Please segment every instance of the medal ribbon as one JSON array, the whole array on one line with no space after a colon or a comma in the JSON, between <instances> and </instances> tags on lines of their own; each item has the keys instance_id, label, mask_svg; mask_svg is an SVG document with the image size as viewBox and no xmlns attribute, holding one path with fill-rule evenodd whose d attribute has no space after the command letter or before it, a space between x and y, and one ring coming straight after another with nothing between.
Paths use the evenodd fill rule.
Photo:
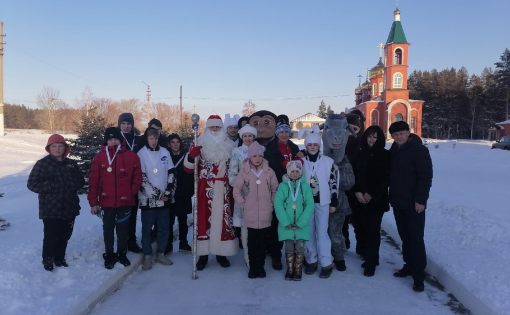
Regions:
<instances>
[{"instance_id":1,"label":"medal ribbon","mask_svg":"<svg viewBox=\"0 0 510 315\"><path fill-rule=\"evenodd\" d=\"M252 173L258 178L256 179L259 179L261 174L263 171L263 169L262 169L258 172L257 172L253 169L251 169Z\"/></svg>"},{"instance_id":2,"label":"medal ribbon","mask_svg":"<svg viewBox=\"0 0 510 315\"><path fill-rule=\"evenodd\" d=\"M289 189L291 193L291 197L294 204L296 204L296 201L299 193L301 182L301 180L298 181L296 187L296 189L293 193L293 190L290 181L291 180L287 181L289 188Z\"/></svg>"},{"instance_id":3,"label":"medal ribbon","mask_svg":"<svg viewBox=\"0 0 510 315\"><path fill-rule=\"evenodd\" d=\"M135 141L135 137L133 134L133 140L131 144L128 141L123 132L121 132L121 134L129 148L130 148L131 151L133 151Z\"/></svg>"},{"instance_id":4,"label":"medal ribbon","mask_svg":"<svg viewBox=\"0 0 510 315\"><path fill-rule=\"evenodd\" d=\"M118 145L114 155L113 158L110 158L109 149L110 148L106 147L106 153L108 161L109 166L111 166L116 157L118 152L120 151L121 145Z\"/></svg>"},{"instance_id":5,"label":"medal ribbon","mask_svg":"<svg viewBox=\"0 0 510 315\"><path fill-rule=\"evenodd\" d=\"M146 147L146 152L145 152L148 157L150 161L151 167L152 165L152 170L157 169L159 169L159 165L160 167L161 165L162 164L157 162L158 160L158 158L156 158L156 163L154 161L153 153L152 155L151 152L158 152L159 162L161 161L161 150L156 151L152 151L147 148Z\"/></svg>"}]
</instances>

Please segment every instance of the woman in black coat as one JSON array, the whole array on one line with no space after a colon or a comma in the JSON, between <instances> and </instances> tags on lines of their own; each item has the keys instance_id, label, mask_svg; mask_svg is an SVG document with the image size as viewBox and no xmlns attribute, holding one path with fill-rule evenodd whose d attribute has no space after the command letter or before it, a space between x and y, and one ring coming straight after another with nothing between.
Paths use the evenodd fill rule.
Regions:
<instances>
[{"instance_id":1,"label":"woman in black coat","mask_svg":"<svg viewBox=\"0 0 510 315\"><path fill-rule=\"evenodd\" d=\"M353 165L356 180L354 188L355 199L353 205L359 216L359 223L360 233L363 233L366 242L366 246L362 256L365 261L362 266L364 267L364 275L369 277L374 275L376 267L379 263L380 231L382 218L384 213L389 210L388 186L389 182L390 166L390 157L389 152L385 148L385 137L382 129L378 126L370 126L363 134L361 140L361 149L358 154Z\"/></svg>"},{"instance_id":2,"label":"woman in black coat","mask_svg":"<svg viewBox=\"0 0 510 315\"><path fill-rule=\"evenodd\" d=\"M27 187L32 191L38 194L39 204L39 218L44 222L44 234L42 254L44 268L48 271L52 271L55 267L67 267L68 265L65 259L65 254L68 241L72 235L75 219L79 215L80 205L77 191L85 184L83 175L76 162L68 158L69 146L61 135L55 134L49 137L46 148L48 155L36 162L29 176Z\"/></svg>"},{"instance_id":3,"label":"woman in black coat","mask_svg":"<svg viewBox=\"0 0 510 315\"><path fill-rule=\"evenodd\" d=\"M181 139L178 134L173 133L168 136L168 147L175 169L176 183L175 202L170 204L170 224L171 230L169 241L165 253L166 254L173 251L173 227L176 216L178 220L179 230L179 251L188 252L192 250L187 240L188 228L187 219L187 215L191 213L192 207L192 203L191 199L194 193L194 174L189 174L183 171L183 161L186 153L183 149L183 144Z\"/></svg>"}]
</instances>

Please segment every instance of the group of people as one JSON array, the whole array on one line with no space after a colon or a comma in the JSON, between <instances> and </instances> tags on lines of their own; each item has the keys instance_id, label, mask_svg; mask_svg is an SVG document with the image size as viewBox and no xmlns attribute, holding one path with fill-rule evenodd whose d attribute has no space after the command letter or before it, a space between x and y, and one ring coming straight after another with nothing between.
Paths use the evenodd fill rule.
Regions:
<instances>
[{"instance_id":1,"label":"group of people","mask_svg":"<svg viewBox=\"0 0 510 315\"><path fill-rule=\"evenodd\" d=\"M356 252L363 258L364 276L373 276L379 261L380 231L383 214L392 205L403 246L404 266L393 274L397 277L413 276L413 290L423 292L426 261L425 246L423 240L425 210L432 179L432 163L427 149L416 135L410 133L408 124L401 121L393 123L388 130L395 141L389 151L385 149L386 138L380 127L372 126L358 135L355 128L335 128L326 126L321 139L320 130L313 130L306 136L303 150L290 140L291 130L288 117L263 110L243 118L212 115L206 120L205 129L188 151L184 151L180 137L176 134L163 136L161 122L156 119L151 120L143 136L135 136L133 114L126 113L119 115L118 126L106 129L103 145L90 165L88 199L92 213L102 216L105 248L104 266L110 270L118 262L125 266L131 265L126 251L143 252L143 270L151 269L153 262L171 266L168 254L172 252L174 221L178 218L180 251L189 251L187 215L191 212L194 187L196 183L196 269L201 271L207 266L209 255L215 255L219 265L225 268L231 266L228 258L243 250L249 278L266 278L265 257L270 255L272 269L283 270L282 249L285 255L285 280L301 280L303 271L310 275L319 270L319 278L329 278L335 268L340 271L346 271L344 255L347 250L342 232L345 220L351 212L357 241ZM80 208L77 192L85 183L76 163L68 157L69 147L61 135L51 135L46 146L49 155L38 161L31 172L28 183L29 189L39 194L40 217L44 222L43 267L50 271L55 267L66 266L65 250ZM141 250L136 241L136 221L138 207L141 211L142 231ZM324 138L330 135L338 142L341 132L344 144L340 146ZM332 115L331 119L347 124L343 115ZM117 251L114 250L114 231L117 235ZM156 255L152 249L152 241L157 241ZM344 154L346 143L350 145L349 154Z\"/></svg>"}]
</instances>

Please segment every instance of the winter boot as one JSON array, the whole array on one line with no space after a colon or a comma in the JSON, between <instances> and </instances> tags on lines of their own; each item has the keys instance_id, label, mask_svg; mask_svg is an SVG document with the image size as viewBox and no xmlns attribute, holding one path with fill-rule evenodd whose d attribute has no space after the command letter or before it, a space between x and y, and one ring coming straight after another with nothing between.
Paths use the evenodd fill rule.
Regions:
<instances>
[{"instance_id":1,"label":"winter boot","mask_svg":"<svg viewBox=\"0 0 510 315\"><path fill-rule=\"evenodd\" d=\"M117 261L117 255L114 253L104 253L103 255L104 261L104 265L106 269L113 269Z\"/></svg>"},{"instance_id":2,"label":"winter boot","mask_svg":"<svg viewBox=\"0 0 510 315\"><path fill-rule=\"evenodd\" d=\"M407 264L403 264L405 265L399 270L393 273L395 274L392 274L396 277L401 278L403 278L411 275L408 267Z\"/></svg>"},{"instance_id":3,"label":"winter boot","mask_svg":"<svg viewBox=\"0 0 510 315\"><path fill-rule=\"evenodd\" d=\"M414 282L413 287L412 287L415 292L423 292L424 290L424 282L420 280L414 280Z\"/></svg>"},{"instance_id":4,"label":"winter boot","mask_svg":"<svg viewBox=\"0 0 510 315\"><path fill-rule=\"evenodd\" d=\"M228 259L224 256L217 255L216 258L217 262L219 263L221 267L225 268L230 267L230 263Z\"/></svg>"},{"instance_id":5,"label":"winter boot","mask_svg":"<svg viewBox=\"0 0 510 315\"><path fill-rule=\"evenodd\" d=\"M330 277L333 270L333 264L329 264L331 265L325 267L321 267L321 272L320 270L319 277L322 278L328 278Z\"/></svg>"},{"instance_id":6,"label":"winter boot","mask_svg":"<svg viewBox=\"0 0 510 315\"><path fill-rule=\"evenodd\" d=\"M191 246L186 242L188 241L180 241L179 246L179 252L191 252L192 250Z\"/></svg>"},{"instance_id":7,"label":"winter boot","mask_svg":"<svg viewBox=\"0 0 510 315\"><path fill-rule=\"evenodd\" d=\"M142 270L148 270L152 269L152 255L144 255L143 263L142 266Z\"/></svg>"},{"instance_id":8,"label":"winter boot","mask_svg":"<svg viewBox=\"0 0 510 315\"><path fill-rule=\"evenodd\" d=\"M129 241L128 246L128 250L134 253L141 253L142 251L141 247L137 244L136 240L132 240L134 241Z\"/></svg>"},{"instance_id":9,"label":"winter boot","mask_svg":"<svg viewBox=\"0 0 510 315\"><path fill-rule=\"evenodd\" d=\"M305 274L310 275L314 274L317 270L318 266L318 264L317 262L313 263L309 263L311 264L305 262Z\"/></svg>"},{"instance_id":10,"label":"winter boot","mask_svg":"<svg viewBox=\"0 0 510 315\"><path fill-rule=\"evenodd\" d=\"M130 265L131 263L129 259L128 259L126 255L126 251L124 251L119 253L118 254L118 262L125 266L126 267Z\"/></svg>"},{"instance_id":11,"label":"winter boot","mask_svg":"<svg viewBox=\"0 0 510 315\"><path fill-rule=\"evenodd\" d=\"M346 267L345 260L337 260L335 261L334 262L335 266L338 271L346 271Z\"/></svg>"},{"instance_id":12,"label":"winter boot","mask_svg":"<svg viewBox=\"0 0 510 315\"><path fill-rule=\"evenodd\" d=\"M56 267L69 267L69 266L66 261L67 260L63 259L61 260L55 260L54 264L55 264Z\"/></svg>"},{"instance_id":13,"label":"winter boot","mask_svg":"<svg viewBox=\"0 0 510 315\"><path fill-rule=\"evenodd\" d=\"M294 270L295 258L295 254L293 253L289 254L288 252L286 255L286 257L287 271L285 275L285 280L293 280Z\"/></svg>"},{"instance_id":14,"label":"winter boot","mask_svg":"<svg viewBox=\"0 0 510 315\"><path fill-rule=\"evenodd\" d=\"M295 259L294 269L293 280L296 281L301 281L302 277L302 270L304 258L304 255L300 254L296 254Z\"/></svg>"},{"instance_id":15,"label":"winter boot","mask_svg":"<svg viewBox=\"0 0 510 315\"><path fill-rule=\"evenodd\" d=\"M48 271L53 271L54 267L54 265L53 258L49 257L45 258L44 258L42 262L43 264L44 269Z\"/></svg>"},{"instance_id":16,"label":"winter boot","mask_svg":"<svg viewBox=\"0 0 510 315\"><path fill-rule=\"evenodd\" d=\"M280 257L276 257L272 256L272 268L275 270L282 270L283 268Z\"/></svg>"},{"instance_id":17,"label":"winter boot","mask_svg":"<svg viewBox=\"0 0 510 315\"><path fill-rule=\"evenodd\" d=\"M369 277L370 277L374 276L375 272L376 266L375 264L371 264L365 263L364 270L364 276Z\"/></svg>"},{"instance_id":18,"label":"winter boot","mask_svg":"<svg viewBox=\"0 0 510 315\"><path fill-rule=\"evenodd\" d=\"M156 261L164 265L172 265L173 263L173 261L168 258L163 254L165 253L158 253L156 257Z\"/></svg>"},{"instance_id":19,"label":"winter boot","mask_svg":"<svg viewBox=\"0 0 510 315\"><path fill-rule=\"evenodd\" d=\"M204 256L200 256L196 264L196 267L198 271L203 270L206 266L208 262L208 256L206 255L202 255Z\"/></svg>"},{"instance_id":20,"label":"winter boot","mask_svg":"<svg viewBox=\"0 0 510 315\"><path fill-rule=\"evenodd\" d=\"M171 254L173 251L173 241L168 241L164 252L165 255Z\"/></svg>"}]
</instances>

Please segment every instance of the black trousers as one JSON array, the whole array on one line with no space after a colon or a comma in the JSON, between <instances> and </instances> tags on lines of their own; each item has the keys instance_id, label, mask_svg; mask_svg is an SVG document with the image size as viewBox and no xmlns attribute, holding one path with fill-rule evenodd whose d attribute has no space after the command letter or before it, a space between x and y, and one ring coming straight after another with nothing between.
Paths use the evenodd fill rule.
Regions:
<instances>
[{"instance_id":1,"label":"black trousers","mask_svg":"<svg viewBox=\"0 0 510 315\"><path fill-rule=\"evenodd\" d=\"M179 230L179 241L188 243L187 242L188 227L187 220L187 214L183 211L176 211L175 206L171 204L170 209L170 229L169 242L173 242L173 226L175 222L176 217L177 218Z\"/></svg>"},{"instance_id":2,"label":"black trousers","mask_svg":"<svg viewBox=\"0 0 510 315\"><path fill-rule=\"evenodd\" d=\"M260 229L248 228L248 248L249 264L250 270L260 271L264 268L265 260L265 251L268 245L271 240L271 227L269 227Z\"/></svg>"},{"instance_id":3,"label":"black trousers","mask_svg":"<svg viewBox=\"0 0 510 315\"><path fill-rule=\"evenodd\" d=\"M424 241L425 211L424 211L419 214L413 209L393 209L396 223L399 235L402 241L402 252L404 261L411 273L415 281L423 281L425 276L426 260L426 253Z\"/></svg>"},{"instance_id":4,"label":"black trousers","mask_svg":"<svg viewBox=\"0 0 510 315\"><path fill-rule=\"evenodd\" d=\"M52 219L43 219L44 229L44 235L42 253L42 258L45 259L51 258L57 261L61 261L65 259L65 254L68 242L72 234L74 226L74 219L70 220Z\"/></svg>"},{"instance_id":5,"label":"black trousers","mask_svg":"<svg viewBox=\"0 0 510 315\"><path fill-rule=\"evenodd\" d=\"M283 242L280 242L278 238L278 220L274 211L273 210L273 215L271 224L269 232L269 241L266 248L267 248L272 258L277 260L281 260L281 251L283 247Z\"/></svg>"},{"instance_id":6,"label":"black trousers","mask_svg":"<svg viewBox=\"0 0 510 315\"><path fill-rule=\"evenodd\" d=\"M129 220L129 221L128 242L131 244L136 242L137 240L136 235L137 215L138 210L138 206L135 206L129 209L131 214Z\"/></svg>"},{"instance_id":7,"label":"black trousers","mask_svg":"<svg viewBox=\"0 0 510 315\"><path fill-rule=\"evenodd\" d=\"M114 234L116 231L117 237L117 253L124 253L127 251L128 237L131 215L130 217L131 208L125 207L120 208L103 208L104 212L103 219L103 232L105 247L105 254L114 254Z\"/></svg>"},{"instance_id":8,"label":"black trousers","mask_svg":"<svg viewBox=\"0 0 510 315\"><path fill-rule=\"evenodd\" d=\"M363 248L364 256L366 262L371 265L375 265L379 264L379 252L381 239L380 234L382 218L384 213L383 211L378 211L374 209L369 209L365 207L361 207L359 210L358 221L358 225L363 238L365 247Z\"/></svg>"}]
</instances>

